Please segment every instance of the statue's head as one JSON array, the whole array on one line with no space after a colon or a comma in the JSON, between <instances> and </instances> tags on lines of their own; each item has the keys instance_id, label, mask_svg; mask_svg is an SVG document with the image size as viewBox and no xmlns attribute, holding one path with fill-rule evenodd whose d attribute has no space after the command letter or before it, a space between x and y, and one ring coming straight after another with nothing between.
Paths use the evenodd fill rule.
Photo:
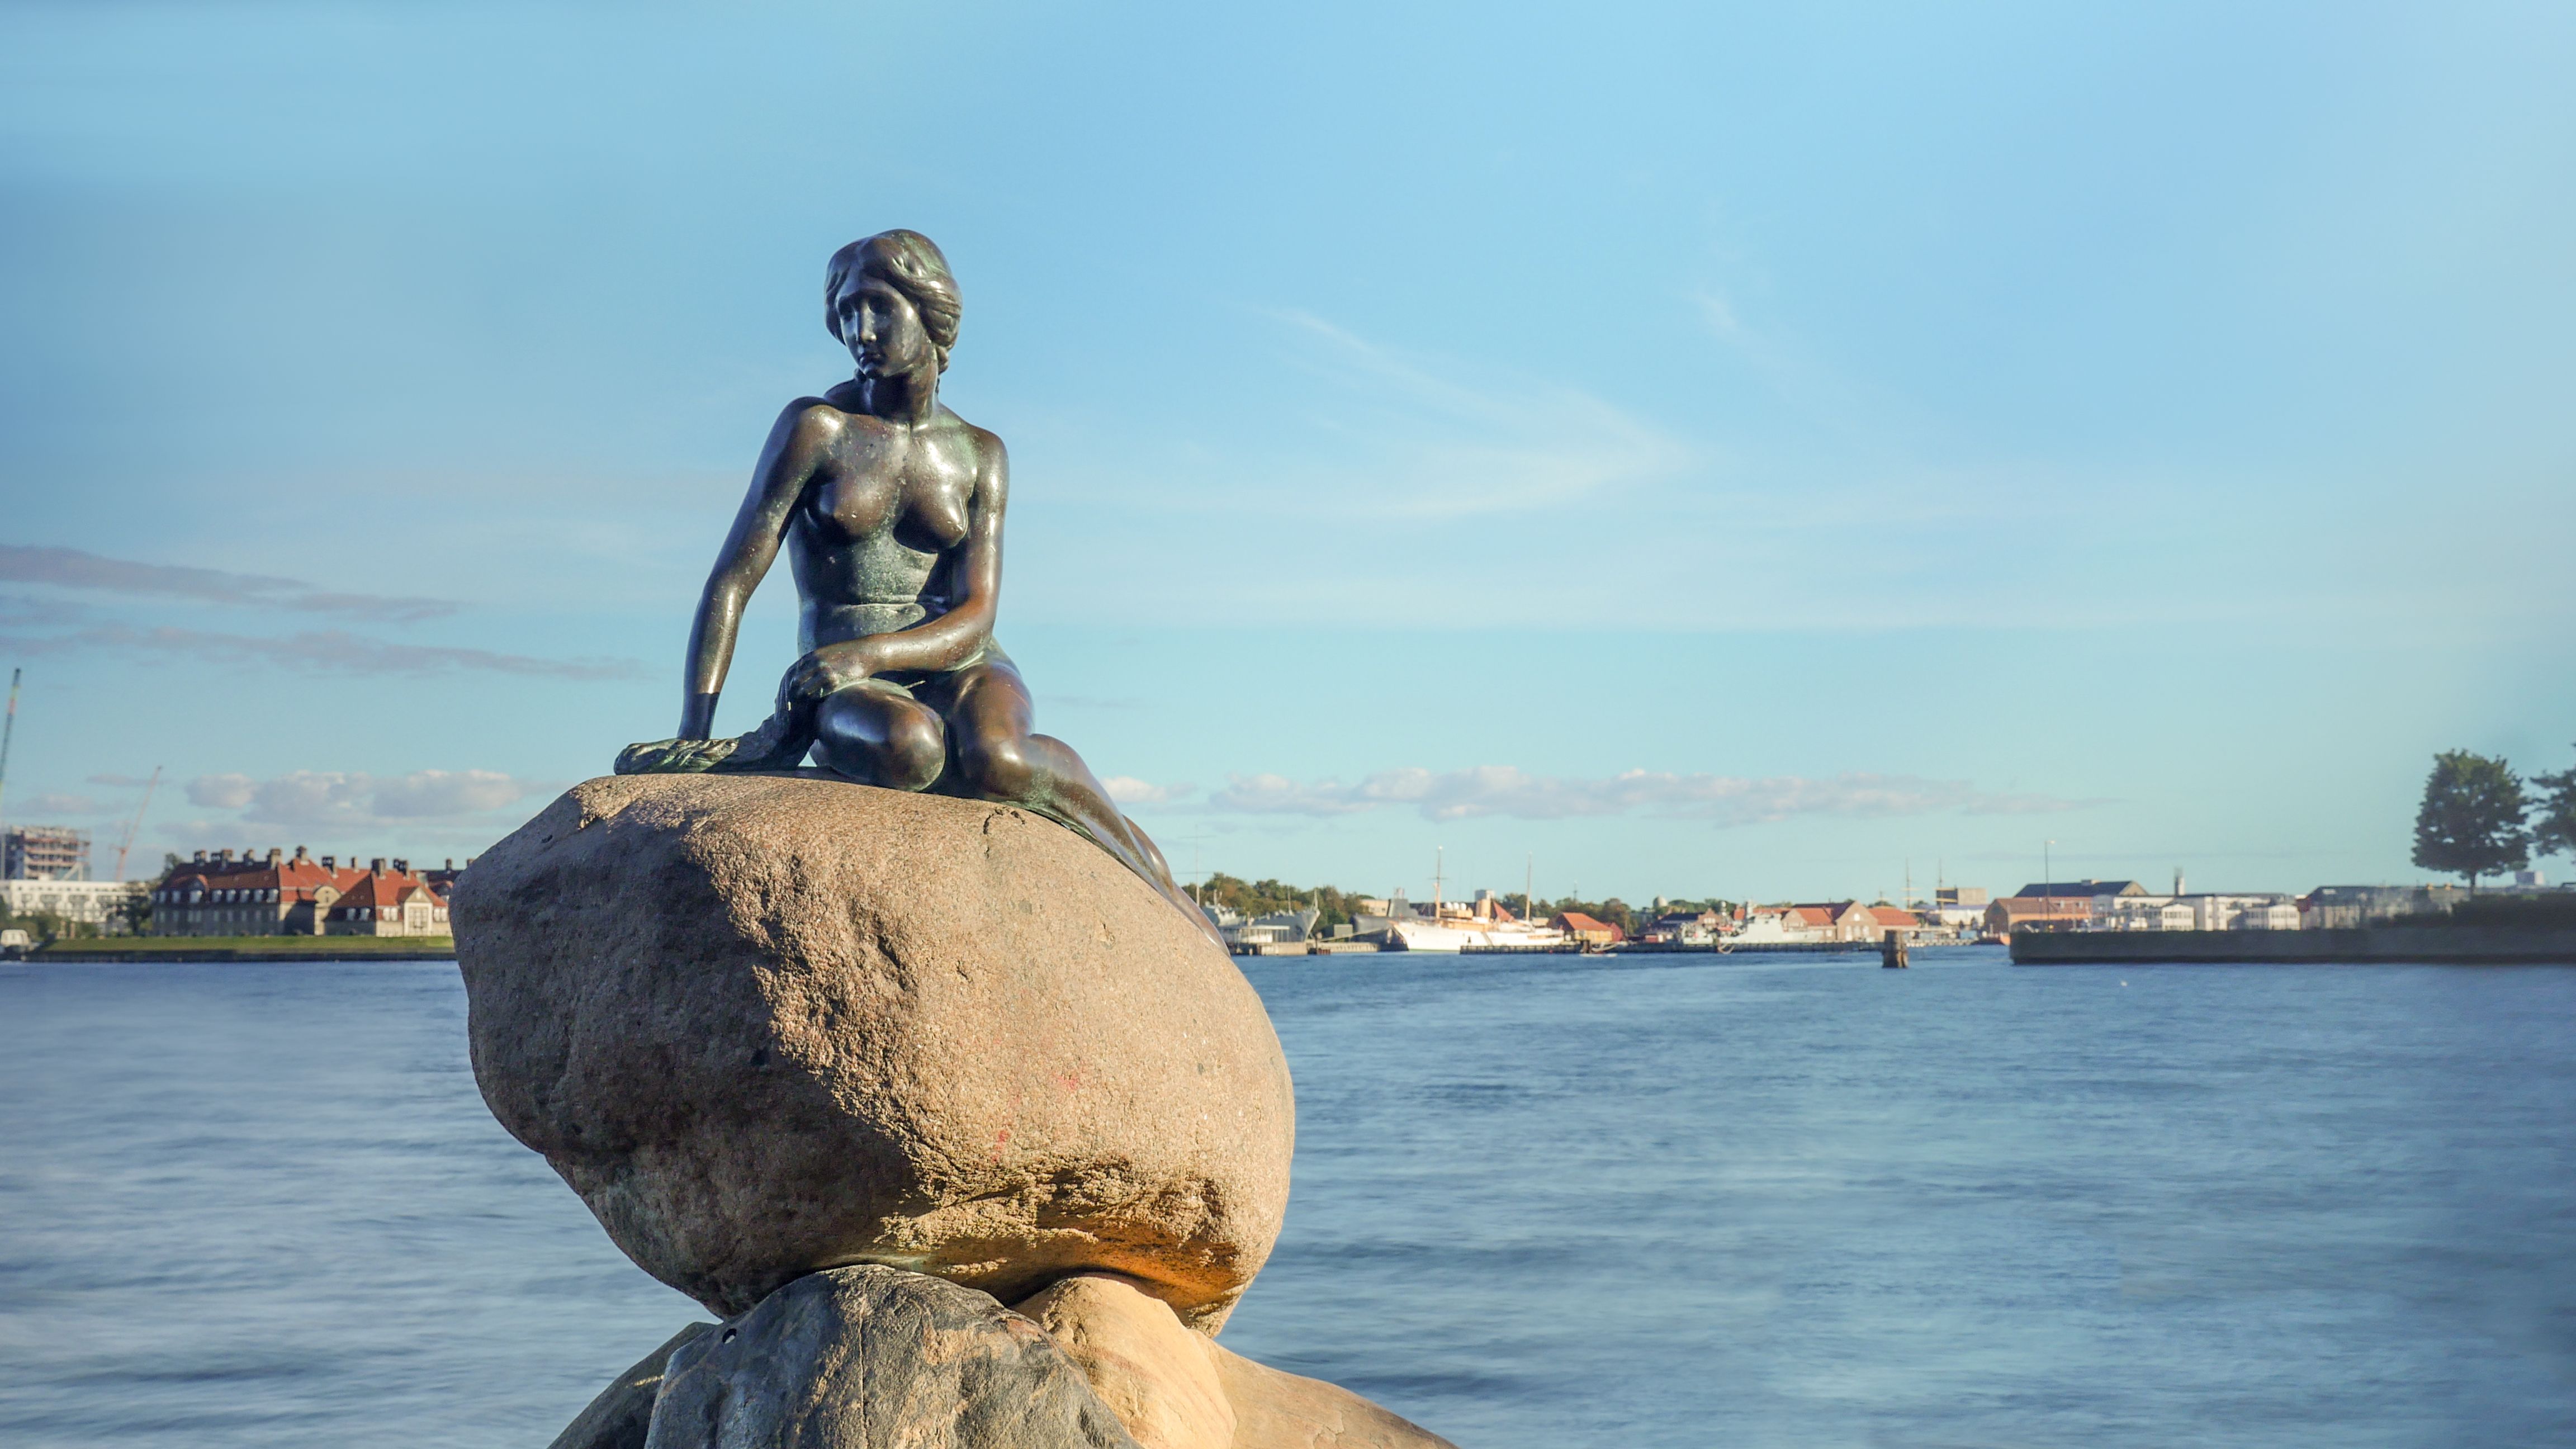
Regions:
<instances>
[{"instance_id":1,"label":"statue's head","mask_svg":"<svg viewBox=\"0 0 2576 1449\"><path fill-rule=\"evenodd\" d=\"M943 373L959 331L961 306L957 284L941 251L922 234L898 228L844 246L831 257L826 278L826 327L848 349L862 376L881 377L909 372L932 355Z\"/></svg>"}]
</instances>

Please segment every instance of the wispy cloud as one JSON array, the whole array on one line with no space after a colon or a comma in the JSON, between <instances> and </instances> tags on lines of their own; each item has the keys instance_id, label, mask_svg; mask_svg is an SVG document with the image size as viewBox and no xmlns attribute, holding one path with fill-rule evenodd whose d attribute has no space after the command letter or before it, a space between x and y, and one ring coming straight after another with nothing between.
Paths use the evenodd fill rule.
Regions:
<instances>
[{"instance_id":1,"label":"wispy cloud","mask_svg":"<svg viewBox=\"0 0 2576 1449\"><path fill-rule=\"evenodd\" d=\"M612 659L554 660L472 648L402 644L334 629L302 632L283 637L263 637L168 627L138 628L122 625L101 625L47 638L0 636L0 645L21 652L109 651L158 655L182 655L228 663L259 662L319 672L380 675L431 675L462 671L481 671L582 681L639 677L643 670L635 661Z\"/></svg>"},{"instance_id":2,"label":"wispy cloud","mask_svg":"<svg viewBox=\"0 0 2576 1449\"><path fill-rule=\"evenodd\" d=\"M185 794L199 808L238 811L243 822L303 829L366 829L465 819L502 810L534 795L550 793L556 786L486 770L423 770L396 777L379 777L367 773L305 770L265 779L238 773L203 775L188 781Z\"/></svg>"},{"instance_id":3,"label":"wispy cloud","mask_svg":"<svg viewBox=\"0 0 2576 1449\"><path fill-rule=\"evenodd\" d=\"M1213 811L1241 814L1347 815L1390 806L1412 808L1428 820L1452 820L1483 816L1546 819L1643 813L1670 818L1704 819L1720 826L1743 826L1802 816L1861 818L1932 814L2028 814L2073 809L2089 803L2042 795L1984 790L1968 782L1850 772L1823 779L1631 771L1604 778L1538 776L1504 765L1440 772L1416 767L1376 772L1357 782L1299 782L1274 774L1235 775L1207 801Z\"/></svg>"},{"instance_id":4,"label":"wispy cloud","mask_svg":"<svg viewBox=\"0 0 2576 1449\"><path fill-rule=\"evenodd\" d=\"M1373 512L1382 517L1429 520L1539 511L1571 504L1617 487L1670 473L1689 460L1691 450L1673 436L1594 394L1527 376L1470 380L1467 368L1444 360L1410 356L1306 312L1285 311L1278 318L1309 348L1302 361L1355 395L1335 425L1378 454L1363 466Z\"/></svg>"},{"instance_id":5,"label":"wispy cloud","mask_svg":"<svg viewBox=\"0 0 2576 1449\"><path fill-rule=\"evenodd\" d=\"M1101 782L1112 800L1123 805L1153 805L1173 803L1196 793L1197 785L1185 782L1158 785L1136 777L1120 775L1107 778Z\"/></svg>"},{"instance_id":6,"label":"wispy cloud","mask_svg":"<svg viewBox=\"0 0 2576 1449\"><path fill-rule=\"evenodd\" d=\"M18 807L26 813L36 815L83 815L96 813L100 808L95 800L87 796L57 792L37 794L25 801Z\"/></svg>"},{"instance_id":7,"label":"wispy cloud","mask_svg":"<svg viewBox=\"0 0 2576 1449\"><path fill-rule=\"evenodd\" d=\"M195 567L119 560L64 547L0 544L0 580L101 592L127 597L145 595L186 598L204 602L328 614L383 623L412 623L457 613L457 603L431 598L323 591L297 580Z\"/></svg>"}]
</instances>

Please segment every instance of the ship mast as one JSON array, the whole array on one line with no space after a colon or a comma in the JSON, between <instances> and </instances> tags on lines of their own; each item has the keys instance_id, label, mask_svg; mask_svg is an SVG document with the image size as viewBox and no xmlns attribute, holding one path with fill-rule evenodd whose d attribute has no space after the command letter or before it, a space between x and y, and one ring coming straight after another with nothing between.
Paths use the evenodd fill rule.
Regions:
<instances>
[{"instance_id":1,"label":"ship mast","mask_svg":"<svg viewBox=\"0 0 2576 1449\"><path fill-rule=\"evenodd\" d=\"M1444 882L1445 858L1445 849L1435 846L1435 872L1434 881L1435 891L1431 920L1436 926L1441 919L1442 887Z\"/></svg>"}]
</instances>

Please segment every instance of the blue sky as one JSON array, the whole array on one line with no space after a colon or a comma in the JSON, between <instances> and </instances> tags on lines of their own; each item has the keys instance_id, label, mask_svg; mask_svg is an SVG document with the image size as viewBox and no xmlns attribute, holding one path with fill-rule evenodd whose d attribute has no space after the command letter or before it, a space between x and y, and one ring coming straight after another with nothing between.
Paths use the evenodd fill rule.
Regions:
<instances>
[{"instance_id":1,"label":"blue sky","mask_svg":"<svg viewBox=\"0 0 2576 1449\"><path fill-rule=\"evenodd\" d=\"M1179 867L1424 891L1437 845L1461 885L1643 895L1821 896L2033 879L2047 839L2065 873L2269 888L2418 877L2406 860L2413 800L2431 751L2466 746L2547 770L2576 760L2576 405L2576 12L2561 6L2192 5L945 7L12 4L0 17L0 661L29 671L5 810L116 834L154 764L168 772L137 851L280 844L359 854L468 855L674 717L694 597L776 408L847 373L819 318L821 265L837 244L894 225L926 230L957 267L966 317L945 400L1010 441L1015 476L1001 632L1057 732L1121 785ZM784 573L756 601L720 723L748 728L794 651Z\"/></svg>"}]
</instances>

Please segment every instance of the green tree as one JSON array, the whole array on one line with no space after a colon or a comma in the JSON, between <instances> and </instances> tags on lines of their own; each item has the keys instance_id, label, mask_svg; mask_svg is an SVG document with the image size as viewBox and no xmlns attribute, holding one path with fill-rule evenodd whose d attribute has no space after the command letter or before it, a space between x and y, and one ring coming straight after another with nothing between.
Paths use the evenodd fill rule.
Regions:
<instances>
[{"instance_id":1,"label":"green tree","mask_svg":"<svg viewBox=\"0 0 2576 1449\"><path fill-rule=\"evenodd\" d=\"M2535 804L2539 817L2531 832L2533 852L2544 854L2557 853L2576 856L2576 766L2564 771L2534 775L2532 783L2545 792Z\"/></svg>"},{"instance_id":2,"label":"green tree","mask_svg":"<svg viewBox=\"0 0 2576 1449\"><path fill-rule=\"evenodd\" d=\"M2426 784L2415 827L2414 864L2425 869L2464 875L2473 894L2480 875L2497 873L2528 864L2531 837L2524 824L2529 807L2521 781L2504 760L2457 750L2437 754Z\"/></svg>"}]
</instances>

